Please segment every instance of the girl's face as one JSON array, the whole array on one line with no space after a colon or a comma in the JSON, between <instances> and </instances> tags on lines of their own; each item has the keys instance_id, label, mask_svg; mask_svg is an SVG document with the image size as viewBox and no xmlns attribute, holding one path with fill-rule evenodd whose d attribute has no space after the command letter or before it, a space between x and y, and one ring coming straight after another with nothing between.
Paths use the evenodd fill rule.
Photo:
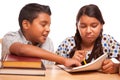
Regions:
<instances>
[{"instance_id":1,"label":"girl's face","mask_svg":"<svg viewBox=\"0 0 120 80\"><path fill-rule=\"evenodd\" d=\"M82 39L82 42L87 43L87 44L94 43L97 38L98 37L100 33L102 28L103 28L103 26L96 18L87 16L88 15L82 15L84 16L80 16L82 17L80 18L78 23L77 26L77 27Z\"/></svg>"},{"instance_id":2,"label":"girl's face","mask_svg":"<svg viewBox=\"0 0 120 80\"><path fill-rule=\"evenodd\" d=\"M34 19L32 23L28 22L27 23L27 27L24 27L25 33L24 33L27 40L31 41L33 44L42 43L44 43L46 41L46 37L47 38L50 31L50 27L51 21L50 15L49 15L45 13L41 13L37 15L39 16L38 17Z\"/></svg>"}]
</instances>

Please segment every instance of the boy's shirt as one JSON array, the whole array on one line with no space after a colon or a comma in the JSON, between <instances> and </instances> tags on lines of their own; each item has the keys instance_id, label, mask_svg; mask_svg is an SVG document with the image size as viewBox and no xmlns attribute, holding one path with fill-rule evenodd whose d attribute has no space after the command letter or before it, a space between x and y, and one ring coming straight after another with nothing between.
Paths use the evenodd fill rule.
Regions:
<instances>
[{"instance_id":1,"label":"boy's shirt","mask_svg":"<svg viewBox=\"0 0 120 80\"><path fill-rule=\"evenodd\" d=\"M27 41L23 35L24 34L20 31L22 30L20 30L16 32L10 32L5 35L2 40L2 54L6 53L4 54L9 53L10 53L9 48L14 42L20 42L24 44L31 44L31 45L33 44L29 41ZM54 49L52 40L48 37L47 38L45 42L46 43L35 45L46 50L51 51L49 52L54 52ZM46 60L42 60L44 64L53 64L53 62Z\"/></svg>"}]
</instances>

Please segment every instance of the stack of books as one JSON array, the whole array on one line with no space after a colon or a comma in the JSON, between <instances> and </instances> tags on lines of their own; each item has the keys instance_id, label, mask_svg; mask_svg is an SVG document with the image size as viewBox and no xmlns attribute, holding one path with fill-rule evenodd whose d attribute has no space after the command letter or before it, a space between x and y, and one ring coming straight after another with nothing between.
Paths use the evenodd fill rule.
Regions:
<instances>
[{"instance_id":1,"label":"stack of books","mask_svg":"<svg viewBox=\"0 0 120 80\"><path fill-rule=\"evenodd\" d=\"M3 62L1 58L1 63L0 74L10 74L19 75L23 75L38 76L45 76L45 67L40 58L31 57L27 57L19 56L11 54L7 54L5 57L5 59L3 59Z\"/></svg>"}]
</instances>

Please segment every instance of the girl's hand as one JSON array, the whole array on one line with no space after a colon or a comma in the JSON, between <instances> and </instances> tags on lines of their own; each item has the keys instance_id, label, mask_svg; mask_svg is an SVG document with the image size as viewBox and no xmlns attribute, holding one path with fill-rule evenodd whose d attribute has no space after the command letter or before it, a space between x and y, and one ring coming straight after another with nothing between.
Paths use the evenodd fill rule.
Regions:
<instances>
[{"instance_id":1,"label":"girl's hand","mask_svg":"<svg viewBox=\"0 0 120 80\"><path fill-rule=\"evenodd\" d=\"M114 73L118 72L118 64L113 63L112 60L108 59L106 59L103 63L102 67L102 71L105 73Z\"/></svg>"},{"instance_id":2,"label":"girl's hand","mask_svg":"<svg viewBox=\"0 0 120 80\"><path fill-rule=\"evenodd\" d=\"M72 58L78 60L80 62L81 62L85 59L86 53L86 51L84 50L78 50L76 51L75 52L75 53Z\"/></svg>"}]
</instances>

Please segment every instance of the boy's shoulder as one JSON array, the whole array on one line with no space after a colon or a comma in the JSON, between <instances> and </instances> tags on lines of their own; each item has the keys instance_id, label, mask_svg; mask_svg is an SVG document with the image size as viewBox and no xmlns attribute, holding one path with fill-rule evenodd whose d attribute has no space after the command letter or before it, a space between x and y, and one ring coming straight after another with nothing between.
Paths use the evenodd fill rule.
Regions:
<instances>
[{"instance_id":1,"label":"boy's shoulder","mask_svg":"<svg viewBox=\"0 0 120 80\"><path fill-rule=\"evenodd\" d=\"M18 34L20 33L17 32L9 32L7 33L3 36L3 40L6 39L10 40L11 39L15 38L19 36Z\"/></svg>"}]
</instances>

